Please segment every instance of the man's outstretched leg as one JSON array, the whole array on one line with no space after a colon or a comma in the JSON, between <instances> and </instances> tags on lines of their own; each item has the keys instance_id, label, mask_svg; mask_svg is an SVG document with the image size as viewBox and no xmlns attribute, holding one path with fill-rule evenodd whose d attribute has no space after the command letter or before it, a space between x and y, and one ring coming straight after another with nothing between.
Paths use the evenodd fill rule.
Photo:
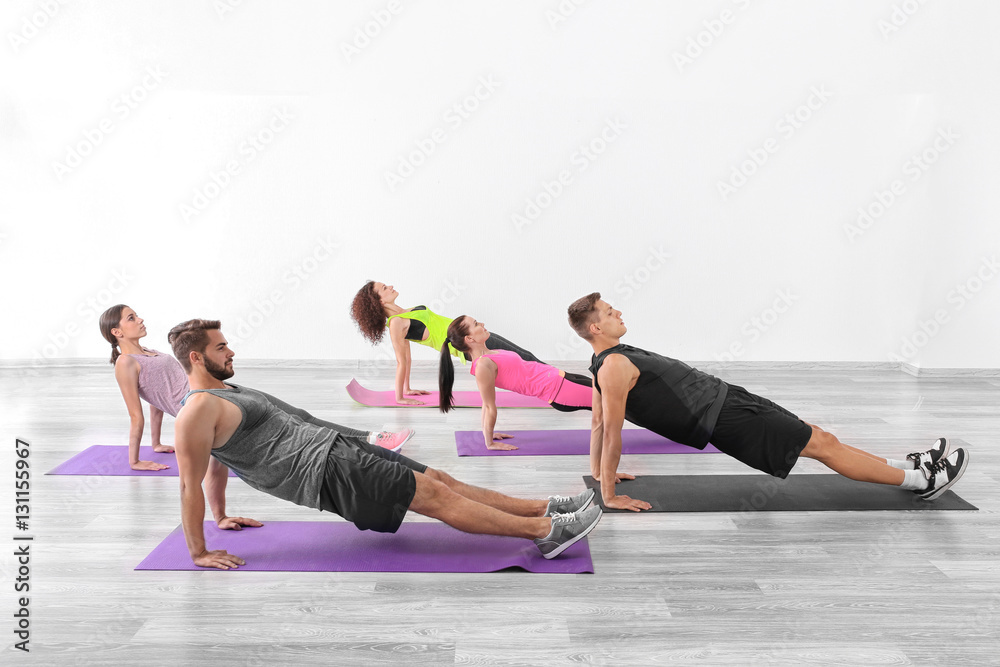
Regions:
<instances>
[{"instance_id":1,"label":"man's outstretched leg","mask_svg":"<svg viewBox=\"0 0 1000 667\"><path fill-rule=\"evenodd\" d=\"M428 468L423 472L430 477L444 484L456 493L478 503L484 504L510 514L523 517L548 517L554 514L573 513L585 508L589 505L595 494L592 489L587 489L575 496L552 496L544 500L532 500L515 498L495 491L467 484L456 479L444 471Z\"/></svg>"},{"instance_id":2,"label":"man's outstretched leg","mask_svg":"<svg viewBox=\"0 0 1000 667\"><path fill-rule=\"evenodd\" d=\"M931 465L906 470L891 466L885 460L853 447L843 444L832 434L812 425L812 435L800 455L817 460L833 470L851 479L868 482L899 486L917 493L927 500L931 500L941 495L957 481L965 471L969 459L968 452L963 448L959 448Z\"/></svg>"},{"instance_id":3,"label":"man's outstretched leg","mask_svg":"<svg viewBox=\"0 0 1000 667\"><path fill-rule=\"evenodd\" d=\"M537 516L518 516L473 500L452 490L448 485L427 474L415 472L416 490L409 507L413 511L439 520L463 532L517 537L533 539L545 558L553 558L584 537L595 528L602 515L599 505L571 514L557 514L551 517ZM537 504L548 504L547 501L533 501Z\"/></svg>"}]
</instances>

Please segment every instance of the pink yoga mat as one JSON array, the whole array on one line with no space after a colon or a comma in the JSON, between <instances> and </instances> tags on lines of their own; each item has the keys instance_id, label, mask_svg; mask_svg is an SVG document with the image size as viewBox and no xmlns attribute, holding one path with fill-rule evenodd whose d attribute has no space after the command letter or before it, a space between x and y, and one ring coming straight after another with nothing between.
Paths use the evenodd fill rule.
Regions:
<instances>
[{"instance_id":1,"label":"pink yoga mat","mask_svg":"<svg viewBox=\"0 0 1000 667\"><path fill-rule=\"evenodd\" d=\"M458 456L519 456L562 455L589 455L590 445L590 430L542 430L502 431L515 437L501 441L520 447L516 450L490 450L486 448L481 431L455 431ZM708 445L703 451L677 443L644 429L623 429L622 434L622 454L679 454L720 453L714 446Z\"/></svg>"},{"instance_id":2,"label":"pink yoga mat","mask_svg":"<svg viewBox=\"0 0 1000 667\"><path fill-rule=\"evenodd\" d=\"M178 468L174 453L155 453L151 446L140 446L139 456L140 460L157 462L171 467L164 470L154 471L138 471L130 469L127 445L94 445L79 453L47 473L51 475L137 476L178 476ZM230 470L229 477L236 477L235 473Z\"/></svg>"},{"instance_id":3,"label":"pink yoga mat","mask_svg":"<svg viewBox=\"0 0 1000 667\"><path fill-rule=\"evenodd\" d=\"M352 399L363 405L371 407L391 407L438 408L439 392L433 391L426 395L408 397L424 402L424 405L400 405L395 402L395 391L378 391L366 389L353 378L346 388ZM535 408L550 407L547 403L536 398L511 392L497 390L496 395L496 402L498 407L516 408ZM478 391L455 391L453 395L455 407L482 407L482 402Z\"/></svg>"},{"instance_id":4,"label":"pink yoga mat","mask_svg":"<svg viewBox=\"0 0 1000 667\"><path fill-rule=\"evenodd\" d=\"M290 521L265 522L261 528L245 528L240 531L220 530L214 522L205 521L205 535L208 550L227 550L247 562L236 571L457 572L483 573L516 568L538 573L594 573L587 537L581 540L554 559L546 560L529 539L467 534L440 523L405 522L395 534L359 530L352 524L339 521L294 522ZM134 569L139 570L207 570L194 565L189 555L182 530L180 525Z\"/></svg>"}]
</instances>

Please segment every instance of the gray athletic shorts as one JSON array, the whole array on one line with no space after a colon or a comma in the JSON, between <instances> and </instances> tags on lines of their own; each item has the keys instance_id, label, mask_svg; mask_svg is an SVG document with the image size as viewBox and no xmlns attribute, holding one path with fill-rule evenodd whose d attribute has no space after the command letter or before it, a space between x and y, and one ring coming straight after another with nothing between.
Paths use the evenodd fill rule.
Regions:
<instances>
[{"instance_id":1,"label":"gray athletic shorts","mask_svg":"<svg viewBox=\"0 0 1000 667\"><path fill-rule=\"evenodd\" d=\"M337 514L354 523L359 529L393 533L397 531L415 494L416 486L414 471L424 473L428 467L411 459L356 437L346 437L338 434L330 450L325 466L324 480L320 492L320 509Z\"/></svg>"}]
</instances>

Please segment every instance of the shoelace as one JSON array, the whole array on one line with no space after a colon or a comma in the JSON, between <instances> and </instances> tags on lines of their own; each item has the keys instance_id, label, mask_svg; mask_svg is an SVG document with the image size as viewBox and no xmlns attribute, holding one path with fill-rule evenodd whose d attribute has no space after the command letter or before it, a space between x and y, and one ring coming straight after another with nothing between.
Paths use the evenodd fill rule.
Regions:
<instances>
[{"instance_id":1,"label":"shoelace","mask_svg":"<svg viewBox=\"0 0 1000 667\"><path fill-rule=\"evenodd\" d=\"M377 441L388 440L392 438L393 434L389 432L384 431L378 433L377 437Z\"/></svg>"},{"instance_id":2,"label":"shoelace","mask_svg":"<svg viewBox=\"0 0 1000 667\"><path fill-rule=\"evenodd\" d=\"M947 463L946 459L942 458L930 467L930 472L933 474L945 472L947 467Z\"/></svg>"},{"instance_id":3,"label":"shoelace","mask_svg":"<svg viewBox=\"0 0 1000 667\"><path fill-rule=\"evenodd\" d=\"M549 499L551 503L557 504L561 504L566 503L572 500L572 497L566 496L550 496Z\"/></svg>"},{"instance_id":4,"label":"shoelace","mask_svg":"<svg viewBox=\"0 0 1000 667\"><path fill-rule=\"evenodd\" d=\"M575 519L575 515L570 513L564 514L553 514L551 517L552 525L572 523Z\"/></svg>"}]
</instances>

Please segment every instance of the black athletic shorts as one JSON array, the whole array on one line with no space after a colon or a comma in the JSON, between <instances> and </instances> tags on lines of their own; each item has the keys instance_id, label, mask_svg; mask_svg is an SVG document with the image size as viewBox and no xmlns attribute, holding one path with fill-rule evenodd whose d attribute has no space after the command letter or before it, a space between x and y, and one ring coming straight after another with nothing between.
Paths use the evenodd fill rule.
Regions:
<instances>
[{"instance_id":1,"label":"black athletic shorts","mask_svg":"<svg viewBox=\"0 0 1000 667\"><path fill-rule=\"evenodd\" d=\"M784 479L797 461L802 450L811 438L812 428L791 412L767 399L751 393L739 386L728 384L728 391L710 440L716 448L751 467Z\"/></svg>"},{"instance_id":2,"label":"black athletic shorts","mask_svg":"<svg viewBox=\"0 0 1000 667\"><path fill-rule=\"evenodd\" d=\"M393 533L397 531L415 494L416 486L414 471L424 473L428 467L404 456L356 437L346 437L338 434L330 450L325 466L324 480L320 492L320 509L337 514L354 523L359 529Z\"/></svg>"}]
</instances>

